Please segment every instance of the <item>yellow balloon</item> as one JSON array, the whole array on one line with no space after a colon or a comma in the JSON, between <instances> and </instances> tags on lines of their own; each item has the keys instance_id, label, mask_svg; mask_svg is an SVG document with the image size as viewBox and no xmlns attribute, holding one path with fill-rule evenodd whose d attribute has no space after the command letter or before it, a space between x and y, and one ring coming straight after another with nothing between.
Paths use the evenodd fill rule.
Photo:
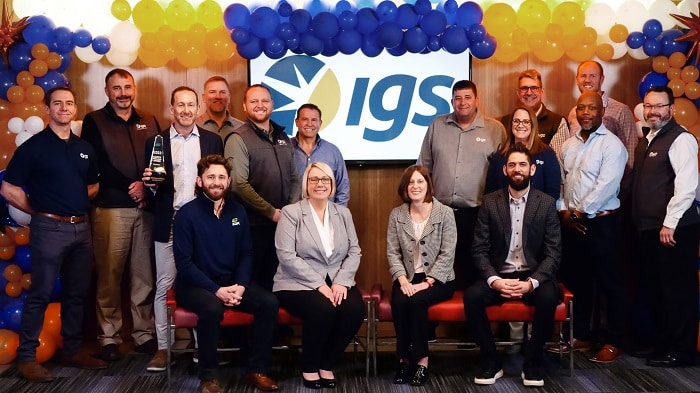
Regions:
<instances>
[{"instance_id":1,"label":"yellow balloon","mask_svg":"<svg viewBox=\"0 0 700 393\"><path fill-rule=\"evenodd\" d=\"M679 52L673 52L669 57L669 63L671 67L674 67L680 69L685 65L687 59L685 55L683 53Z\"/></svg>"},{"instance_id":2,"label":"yellow balloon","mask_svg":"<svg viewBox=\"0 0 700 393\"><path fill-rule=\"evenodd\" d=\"M216 1L212 0L205 0L197 7L196 14L196 20L203 25L209 30L212 30L223 26L223 13L220 5Z\"/></svg>"},{"instance_id":3,"label":"yellow balloon","mask_svg":"<svg viewBox=\"0 0 700 393\"><path fill-rule=\"evenodd\" d=\"M205 44L207 29L203 24L199 23L195 23L190 27L189 31L193 44L200 47Z\"/></svg>"},{"instance_id":4,"label":"yellow balloon","mask_svg":"<svg viewBox=\"0 0 700 393\"><path fill-rule=\"evenodd\" d=\"M652 67L653 71L662 74L667 72L670 66L668 60L669 59L665 56L656 56L653 60Z\"/></svg>"},{"instance_id":5,"label":"yellow balloon","mask_svg":"<svg viewBox=\"0 0 700 393\"><path fill-rule=\"evenodd\" d=\"M531 53L535 53L543 48L546 44L547 40L545 34L540 32L534 32L528 36L528 45Z\"/></svg>"},{"instance_id":6,"label":"yellow balloon","mask_svg":"<svg viewBox=\"0 0 700 393\"><path fill-rule=\"evenodd\" d=\"M150 68L158 68L162 67L168 63L168 59L163 56L159 50L150 50L140 47L138 51L138 57L144 65Z\"/></svg>"},{"instance_id":7,"label":"yellow balloon","mask_svg":"<svg viewBox=\"0 0 700 393\"><path fill-rule=\"evenodd\" d=\"M681 79L685 82L687 83L696 81L700 76L700 72L697 67L693 65L689 65L682 68L681 73Z\"/></svg>"},{"instance_id":8,"label":"yellow balloon","mask_svg":"<svg viewBox=\"0 0 700 393\"><path fill-rule=\"evenodd\" d=\"M666 86L669 87L673 92L673 96L676 97L680 97L684 94L685 90L685 82L678 78L670 79Z\"/></svg>"},{"instance_id":9,"label":"yellow balloon","mask_svg":"<svg viewBox=\"0 0 700 393\"><path fill-rule=\"evenodd\" d=\"M111 6L111 14L116 18L121 21L126 21L131 15L131 6L127 0L114 0Z\"/></svg>"},{"instance_id":10,"label":"yellow balloon","mask_svg":"<svg viewBox=\"0 0 700 393\"><path fill-rule=\"evenodd\" d=\"M541 60L545 62L554 62L558 60L563 56L564 52L561 44L557 44L556 42L546 41L544 45L537 51L533 52L536 57Z\"/></svg>"},{"instance_id":11,"label":"yellow balloon","mask_svg":"<svg viewBox=\"0 0 700 393\"><path fill-rule=\"evenodd\" d=\"M161 26L165 23L165 13L159 3L154 0L141 0L134 6L132 14L134 25L143 33L149 32L153 33L158 31Z\"/></svg>"},{"instance_id":12,"label":"yellow balloon","mask_svg":"<svg viewBox=\"0 0 700 393\"><path fill-rule=\"evenodd\" d=\"M580 38L581 42L585 44L595 45L597 42L597 32L591 27L585 27L578 33Z\"/></svg>"},{"instance_id":13,"label":"yellow balloon","mask_svg":"<svg viewBox=\"0 0 700 393\"><path fill-rule=\"evenodd\" d=\"M517 25L516 21L517 17L516 13L512 7L505 3L495 3L488 8L484 13L483 21L482 23L488 32L490 34L497 38L507 37L509 33L513 32Z\"/></svg>"},{"instance_id":14,"label":"yellow balloon","mask_svg":"<svg viewBox=\"0 0 700 393\"><path fill-rule=\"evenodd\" d=\"M614 54L614 49L611 44L607 43L603 43L605 44L598 45L596 49L596 55L599 59L603 61L607 61L611 60Z\"/></svg>"},{"instance_id":15,"label":"yellow balloon","mask_svg":"<svg viewBox=\"0 0 700 393\"><path fill-rule=\"evenodd\" d=\"M524 29L529 33L538 32L544 32L544 30L550 20L551 12L547 4L542 0L525 0L520 6L517 12L517 22L518 26Z\"/></svg>"},{"instance_id":16,"label":"yellow balloon","mask_svg":"<svg viewBox=\"0 0 700 393\"><path fill-rule=\"evenodd\" d=\"M499 41L495 51L493 57L496 61L503 63L511 63L515 61L521 57L522 53L518 46L515 44L513 39L504 39Z\"/></svg>"},{"instance_id":17,"label":"yellow balloon","mask_svg":"<svg viewBox=\"0 0 700 393\"><path fill-rule=\"evenodd\" d=\"M207 59L206 53L202 51L201 47L196 47L192 46L194 47L187 48L183 50L177 51L177 59L180 64L187 68L198 68L204 65Z\"/></svg>"},{"instance_id":18,"label":"yellow balloon","mask_svg":"<svg viewBox=\"0 0 700 393\"><path fill-rule=\"evenodd\" d=\"M521 48L520 50L522 53L522 48L524 48L528 43L529 34L525 30L521 28L516 28L511 34L508 38L511 40L516 47ZM500 40L498 44L500 46ZM498 50L498 45L497 48Z\"/></svg>"},{"instance_id":19,"label":"yellow balloon","mask_svg":"<svg viewBox=\"0 0 700 393\"><path fill-rule=\"evenodd\" d=\"M697 120L698 116L698 111L693 102L686 98L676 98L674 103L675 110L675 114L674 116L677 122L687 128L689 128L695 124Z\"/></svg>"},{"instance_id":20,"label":"yellow balloon","mask_svg":"<svg viewBox=\"0 0 700 393\"><path fill-rule=\"evenodd\" d=\"M553 23L549 23L545 30L545 34L546 38L550 41L561 41L564 37L564 30L561 25Z\"/></svg>"},{"instance_id":21,"label":"yellow balloon","mask_svg":"<svg viewBox=\"0 0 700 393\"><path fill-rule=\"evenodd\" d=\"M147 51L153 51L157 49L159 45L157 35L156 33L143 33L140 39L140 44L139 49L143 49ZM139 56L140 58L140 51Z\"/></svg>"},{"instance_id":22,"label":"yellow balloon","mask_svg":"<svg viewBox=\"0 0 700 393\"><path fill-rule=\"evenodd\" d=\"M627 38L628 34L628 30L626 26L622 24L615 24L610 28L609 33L610 38L613 42L618 43L624 42Z\"/></svg>"},{"instance_id":23,"label":"yellow balloon","mask_svg":"<svg viewBox=\"0 0 700 393\"><path fill-rule=\"evenodd\" d=\"M217 61L224 61L233 56L235 46L226 27L222 27L210 31L206 34L205 47L207 56L210 60Z\"/></svg>"},{"instance_id":24,"label":"yellow balloon","mask_svg":"<svg viewBox=\"0 0 700 393\"><path fill-rule=\"evenodd\" d=\"M591 59L595 54L597 47L598 46L594 44L584 43L575 48L571 50L567 50L566 53L568 57L577 62L582 62Z\"/></svg>"},{"instance_id":25,"label":"yellow balloon","mask_svg":"<svg viewBox=\"0 0 700 393\"><path fill-rule=\"evenodd\" d=\"M195 11L192 5L185 0L175 0L170 3L165 11L165 19L168 25L177 31L187 31L195 22Z\"/></svg>"},{"instance_id":26,"label":"yellow balloon","mask_svg":"<svg viewBox=\"0 0 700 393\"><path fill-rule=\"evenodd\" d=\"M552 13L552 23L560 25L563 29L565 34L572 34L585 27L585 15L580 5L570 1L566 1L556 6Z\"/></svg>"},{"instance_id":27,"label":"yellow balloon","mask_svg":"<svg viewBox=\"0 0 700 393\"><path fill-rule=\"evenodd\" d=\"M700 98L700 83L696 82L697 81L693 81L691 82L686 84L685 89L685 96L689 99L694 100L698 98Z\"/></svg>"}]
</instances>

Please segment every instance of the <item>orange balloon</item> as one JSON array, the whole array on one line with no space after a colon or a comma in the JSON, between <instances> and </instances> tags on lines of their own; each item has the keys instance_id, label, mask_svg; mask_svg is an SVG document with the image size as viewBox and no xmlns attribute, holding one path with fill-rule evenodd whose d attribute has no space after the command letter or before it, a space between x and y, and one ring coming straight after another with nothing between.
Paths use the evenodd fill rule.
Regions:
<instances>
[{"instance_id":1,"label":"orange balloon","mask_svg":"<svg viewBox=\"0 0 700 393\"><path fill-rule=\"evenodd\" d=\"M47 74L49 68L47 64L44 60L40 60L36 59L30 62L29 67L29 71L33 76L37 77L41 77Z\"/></svg>"},{"instance_id":2,"label":"orange balloon","mask_svg":"<svg viewBox=\"0 0 700 393\"><path fill-rule=\"evenodd\" d=\"M686 98L681 97L676 99L675 100L675 114L674 116L677 122L687 128L689 128L695 124L697 120L698 116L698 111L693 102Z\"/></svg>"},{"instance_id":3,"label":"orange balloon","mask_svg":"<svg viewBox=\"0 0 700 393\"><path fill-rule=\"evenodd\" d=\"M9 101L14 104L18 104L23 102L24 100L24 88L20 86L11 86L7 91L7 95L8 101Z\"/></svg>"},{"instance_id":4,"label":"orange balloon","mask_svg":"<svg viewBox=\"0 0 700 393\"><path fill-rule=\"evenodd\" d=\"M13 153L13 151L9 153L7 152L0 152L0 170L2 170L6 169L9 162L12 157Z\"/></svg>"},{"instance_id":5,"label":"orange balloon","mask_svg":"<svg viewBox=\"0 0 700 393\"><path fill-rule=\"evenodd\" d=\"M62 60L61 56L57 53L51 51L45 60L45 61L49 69L53 70L58 68L62 65Z\"/></svg>"},{"instance_id":6,"label":"orange balloon","mask_svg":"<svg viewBox=\"0 0 700 393\"><path fill-rule=\"evenodd\" d=\"M14 256L16 251L15 246L0 246L0 260L11 261Z\"/></svg>"},{"instance_id":7,"label":"orange balloon","mask_svg":"<svg viewBox=\"0 0 700 393\"><path fill-rule=\"evenodd\" d=\"M673 52L669 57L669 62L670 66L676 68L681 69L685 64L687 59L686 57L683 53L679 52Z\"/></svg>"},{"instance_id":8,"label":"orange balloon","mask_svg":"<svg viewBox=\"0 0 700 393\"><path fill-rule=\"evenodd\" d=\"M0 99L0 119L7 120L9 120L12 116L11 112L10 103L7 101Z\"/></svg>"},{"instance_id":9,"label":"orange balloon","mask_svg":"<svg viewBox=\"0 0 700 393\"><path fill-rule=\"evenodd\" d=\"M19 246L29 245L30 236L29 238L30 233L29 228L25 227L20 227L14 232L15 238L15 244Z\"/></svg>"},{"instance_id":10,"label":"orange balloon","mask_svg":"<svg viewBox=\"0 0 700 393\"><path fill-rule=\"evenodd\" d=\"M62 338L61 333L61 304L58 302L53 302L48 304L44 317L44 321L42 329L42 333L46 332L47 333L58 339Z\"/></svg>"},{"instance_id":11,"label":"orange balloon","mask_svg":"<svg viewBox=\"0 0 700 393\"><path fill-rule=\"evenodd\" d=\"M14 246L14 232L6 226L5 233L1 232L0 233L0 247L5 246ZM12 233L12 236L8 235L7 233Z\"/></svg>"},{"instance_id":12,"label":"orange balloon","mask_svg":"<svg viewBox=\"0 0 700 393\"><path fill-rule=\"evenodd\" d=\"M49 54L49 50L48 46L42 43L37 43L32 46L31 51L32 57L35 59L44 60Z\"/></svg>"},{"instance_id":13,"label":"orange balloon","mask_svg":"<svg viewBox=\"0 0 700 393\"><path fill-rule=\"evenodd\" d=\"M558 24L553 23L549 23L545 29L545 35L549 41L559 41L563 39L564 35L564 30L562 26Z\"/></svg>"},{"instance_id":14,"label":"orange balloon","mask_svg":"<svg viewBox=\"0 0 700 393\"><path fill-rule=\"evenodd\" d=\"M676 79L680 79L681 70L678 68L670 67L672 68L669 68L666 74L669 80Z\"/></svg>"},{"instance_id":15,"label":"orange balloon","mask_svg":"<svg viewBox=\"0 0 700 393\"><path fill-rule=\"evenodd\" d=\"M580 31L579 36L583 44L595 45L597 41L597 36L598 36L597 32L594 28L590 27L585 27Z\"/></svg>"},{"instance_id":16,"label":"orange balloon","mask_svg":"<svg viewBox=\"0 0 700 393\"><path fill-rule=\"evenodd\" d=\"M22 286L18 281L17 283L13 282L10 282L6 284L5 291L8 296L14 298L19 297L22 291Z\"/></svg>"},{"instance_id":17,"label":"orange balloon","mask_svg":"<svg viewBox=\"0 0 700 393\"><path fill-rule=\"evenodd\" d=\"M674 97L679 97L683 95L685 90L685 82L678 78L675 78L670 80L667 85L673 92Z\"/></svg>"},{"instance_id":18,"label":"orange balloon","mask_svg":"<svg viewBox=\"0 0 700 393\"><path fill-rule=\"evenodd\" d=\"M34 76L28 71L24 70L25 71L20 71L17 75L16 80L18 85L26 88L27 87L33 85L35 80Z\"/></svg>"},{"instance_id":19,"label":"orange balloon","mask_svg":"<svg viewBox=\"0 0 700 393\"><path fill-rule=\"evenodd\" d=\"M628 34L628 30L626 26L622 24L615 24L610 28L609 33L610 38L613 42L618 43L624 42L627 38Z\"/></svg>"},{"instance_id":20,"label":"orange balloon","mask_svg":"<svg viewBox=\"0 0 700 393\"><path fill-rule=\"evenodd\" d=\"M24 274L23 274L20 282L21 282L22 289L27 290L31 287L31 275L30 273L26 273Z\"/></svg>"},{"instance_id":21,"label":"orange balloon","mask_svg":"<svg viewBox=\"0 0 700 393\"><path fill-rule=\"evenodd\" d=\"M681 71L681 79L685 82L687 83L696 81L700 75L700 70L698 70L698 68L693 65L690 65L683 67Z\"/></svg>"},{"instance_id":22,"label":"orange balloon","mask_svg":"<svg viewBox=\"0 0 700 393\"><path fill-rule=\"evenodd\" d=\"M138 57L144 65L150 68L159 68L164 66L169 60L163 55L161 51L156 49L152 50L147 50L142 47L138 49Z\"/></svg>"},{"instance_id":23,"label":"orange balloon","mask_svg":"<svg viewBox=\"0 0 700 393\"><path fill-rule=\"evenodd\" d=\"M6 365L12 363L16 359L17 355L17 351L19 344L19 336L16 332L6 329L0 329L0 365Z\"/></svg>"},{"instance_id":24,"label":"orange balloon","mask_svg":"<svg viewBox=\"0 0 700 393\"><path fill-rule=\"evenodd\" d=\"M22 276L21 268L18 265L14 264L9 264L4 270L3 276L10 282L14 282L16 283L20 281Z\"/></svg>"},{"instance_id":25,"label":"orange balloon","mask_svg":"<svg viewBox=\"0 0 700 393\"><path fill-rule=\"evenodd\" d=\"M41 87L36 85L33 85L26 88L24 94L25 92L25 99L27 103L32 104L39 104L43 102L45 95L44 91Z\"/></svg>"},{"instance_id":26,"label":"orange balloon","mask_svg":"<svg viewBox=\"0 0 700 393\"><path fill-rule=\"evenodd\" d=\"M56 342L56 338L51 334L47 332L46 333L42 331L39 337L39 344L36 350L36 362L40 364L45 362L51 359L54 355L56 351L57 347Z\"/></svg>"},{"instance_id":27,"label":"orange balloon","mask_svg":"<svg viewBox=\"0 0 700 393\"><path fill-rule=\"evenodd\" d=\"M607 61L611 60L614 54L614 49L611 44L605 43L598 46L596 50L596 55L599 59L603 61Z\"/></svg>"},{"instance_id":28,"label":"orange balloon","mask_svg":"<svg viewBox=\"0 0 700 393\"><path fill-rule=\"evenodd\" d=\"M658 56L653 59L652 67L654 72L661 73L666 73L670 67L667 56Z\"/></svg>"},{"instance_id":29,"label":"orange balloon","mask_svg":"<svg viewBox=\"0 0 700 393\"><path fill-rule=\"evenodd\" d=\"M38 116L47 121L47 115L45 111L45 104L33 104L22 102L23 103L11 104L11 111L12 117L19 117L23 119L26 119L31 116Z\"/></svg>"},{"instance_id":30,"label":"orange balloon","mask_svg":"<svg viewBox=\"0 0 700 393\"><path fill-rule=\"evenodd\" d=\"M230 33L223 27L206 32L206 39L204 43L207 56L210 60L217 61L224 61L233 56L235 45L231 39Z\"/></svg>"},{"instance_id":31,"label":"orange balloon","mask_svg":"<svg viewBox=\"0 0 700 393\"><path fill-rule=\"evenodd\" d=\"M698 98L700 98L700 83L693 81L694 82L687 83L685 87L685 96L689 99L694 100Z\"/></svg>"}]
</instances>

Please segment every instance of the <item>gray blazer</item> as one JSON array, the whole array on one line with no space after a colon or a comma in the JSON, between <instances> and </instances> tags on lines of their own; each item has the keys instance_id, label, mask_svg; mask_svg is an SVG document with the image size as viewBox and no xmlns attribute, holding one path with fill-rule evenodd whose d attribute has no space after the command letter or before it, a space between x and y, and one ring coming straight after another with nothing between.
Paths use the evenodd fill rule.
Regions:
<instances>
[{"instance_id":1,"label":"gray blazer","mask_svg":"<svg viewBox=\"0 0 700 393\"><path fill-rule=\"evenodd\" d=\"M546 281L556 281L556 275L561 259L561 236L560 225L556 209L556 201L550 196L536 189L530 188L524 214L523 231L523 250L525 259L531 271L530 277L537 280L541 284ZM511 222L508 191L507 187L484 196L475 227L472 249L472 255L477 270L485 280L492 276L497 276L508 254L511 236Z\"/></svg>"},{"instance_id":2,"label":"gray blazer","mask_svg":"<svg viewBox=\"0 0 700 393\"><path fill-rule=\"evenodd\" d=\"M275 245L279 262L278 268L274 278L273 291L290 290L314 290L326 284L325 279L328 274L332 283L350 287L355 285L354 278L360 263L361 253L351 214L346 207L330 202L328 204L330 223L334 231L333 244L334 248L330 257L326 257L316 225L313 218L313 210L307 198L282 208L275 235Z\"/></svg>"},{"instance_id":3,"label":"gray blazer","mask_svg":"<svg viewBox=\"0 0 700 393\"><path fill-rule=\"evenodd\" d=\"M420 239L415 239L415 234L409 212L409 203L405 203L393 209L389 218L387 234L387 255L389 271L394 281L403 274L410 282L413 278L414 274L413 254L416 241L420 241L420 252L426 275L442 283L454 280L455 276L453 268L457 235L456 224L453 209L441 203L433 197L433 207Z\"/></svg>"}]
</instances>

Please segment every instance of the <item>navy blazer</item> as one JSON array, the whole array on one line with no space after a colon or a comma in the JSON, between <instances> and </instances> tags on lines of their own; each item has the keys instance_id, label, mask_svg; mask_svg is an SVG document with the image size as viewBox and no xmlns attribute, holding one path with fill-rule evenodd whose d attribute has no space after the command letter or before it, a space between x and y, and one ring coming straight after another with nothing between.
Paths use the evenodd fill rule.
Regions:
<instances>
[{"instance_id":1,"label":"navy blazer","mask_svg":"<svg viewBox=\"0 0 700 393\"><path fill-rule=\"evenodd\" d=\"M531 187L526 203L523 226L523 250L526 262L530 270L530 277L537 280L541 284L546 281L556 281L556 275L561 259L561 234L559 221L556 208L556 202L551 196ZM506 187L484 196L478 215L472 248L472 254L475 265L484 280L492 276L498 276L500 268L504 265L510 247L511 233L511 223L508 188Z\"/></svg>"},{"instance_id":2,"label":"navy blazer","mask_svg":"<svg viewBox=\"0 0 700 393\"><path fill-rule=\"evenodd\" d=\"M163 137L164 162L166 170L166 175L165 179L158 187L155 194L147 190L145 194L149 197L148 208L154 213L154 219L152 235L154 241L162 242L164 243L169 241L174 212L173 204L175 191L174 186L172 156L170 138L170 126L159 134ZM200 147L201 157L212 154L216 154L223 155L223 144L220 136L198 126L198 130L200 137ZM146 163L150 163L150 158L155 139L155 135L147 140L146 145Z\"/></svg>"}]
</instances>

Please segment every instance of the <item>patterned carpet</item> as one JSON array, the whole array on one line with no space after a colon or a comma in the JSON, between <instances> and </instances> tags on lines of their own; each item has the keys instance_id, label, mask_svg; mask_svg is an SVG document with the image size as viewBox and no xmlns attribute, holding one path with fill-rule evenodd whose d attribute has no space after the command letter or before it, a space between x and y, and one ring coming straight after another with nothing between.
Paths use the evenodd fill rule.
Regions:
<instances>
[{"instance_id":1,"label":"patterned carpet","mask_svg":"<svg viewBox=\"0 0 700 393\"><path fill-rule=\"evenodd\" d=\"M477 386L471 381L477 370L477 351L452 352L438 351L431 356L431 377L425 387L414 387L391 384L395 363L392 353L380 353L377 377L364 378L364 353L347 353L336 372L339 385L334 391L338 393L383 392L477 392L481 393L504 392L700 392L700 367L672 369L656 369L645 366L643 360L625 356L611 365L602 365L589 362L584 354L576 354L576 368L573 377L569 377L567 367L560 364L557 355L547 355L545 388L524 388L520 379L522 359L520 355L505 355L504 364L505 376L492 386ZM150 357L136 354L129 354L121 360L111 364L107 370L91 371L63 367L53 361L46 364L58 379L49 384L32 384L20 378L14 365L7 367L0 375L0 392L17 393L78 393L197 392L199 382L196 375L196 367L188 354L181 354L174 369L170 385L166 382L165 373L148 373L144 368ZM275 352L273 364L270 374L279 380L282 392L312 392L302 386L298 366L298 352L291 350ZM251 393L257 391L241 383L242 368L236 366L239 355L233 355L233 365L220 368L220 378L224 392Z\"/></svg>"}]
</instances>

